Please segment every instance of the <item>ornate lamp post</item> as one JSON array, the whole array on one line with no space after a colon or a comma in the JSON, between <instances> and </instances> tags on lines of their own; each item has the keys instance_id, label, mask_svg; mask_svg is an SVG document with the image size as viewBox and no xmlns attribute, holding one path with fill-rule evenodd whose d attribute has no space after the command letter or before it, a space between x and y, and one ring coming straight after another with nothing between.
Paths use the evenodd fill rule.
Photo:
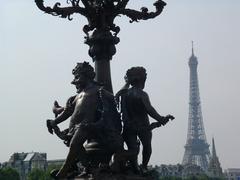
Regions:
<instances>
[{"instance_id":1,"label":"ornate lamp post","mask_svg":"<svg viewBox=\"0 0 240 180\"><path fill-rule=\"evenodd\" d=\"M85 43L89 45L89 54L92 58L95 64L96 77L96 81L104 84L105 88L111 92L112 92L112 87L110 71L110 61L112 57L116 52L115 46L120 40L117 36L120 30L120 28L114 24L114 20L117 16L121 15L125 15L130 18L130 22L138 22L138 20L145 20L153 18L160 15L166 3L161 0L157 0L154 4L156 11L154 12L148 12L148 8L142 6L141 11L125 8L130 0L67 0L67 4L69 4L69 7L61 7L61 5L58 1L53 7L48 7L44 5L43 0L35 0L36 4L38 8L46 13L63 18L67 18L72 21L71 15L75 13L81 14L87 18L88 24L83 27L83 30L86 35L85 39Z\"/></svg>"}]
</instances>

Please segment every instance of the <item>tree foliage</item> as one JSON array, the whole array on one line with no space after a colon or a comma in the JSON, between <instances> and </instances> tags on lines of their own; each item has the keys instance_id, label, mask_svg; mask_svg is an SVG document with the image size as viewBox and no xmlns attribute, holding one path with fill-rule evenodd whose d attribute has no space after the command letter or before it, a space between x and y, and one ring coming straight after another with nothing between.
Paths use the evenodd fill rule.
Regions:
<instances>
[{"instance_id":1,"label":"tree foliage","mask_svg":"<svg viewBox=\"0 0 240 180\"><path fill-rule=\"evenodd\" d=\"M223 178L215 178L217 177L213 178L209 177L206 175L194 175L187 177L183 178L175 176L161 177L160 176L159 180L223 180Z\"/></svg>"},{"instance_id":2,"label":"tree foliage","mask_svg":"<svg viewBox=\"0 0 240 180\"><path fill-rule=\"evenodd\" d=\"M33 169L27 176L27 180L46 180L46 174L44 170L37 169Z\"/></svg>"},{"instance_id":3,"label":"tree foliage","mask_svg":"<svg viewBox=\"0 0 240 180\"><path fill-rule=\"evenodd\" d=\"M53 180L50 175L50 172L54 169L60 169L61 166L56 165L52 165L48 167L46 171L38 169L34 169L28 174L27 179L28 180Z\"/></svg>"},{"instance_id":4,"label":"tree foliage","mask_svg":"<svg viewBox=\"0 0 240 180\"><path fill-rule=\"evenodd\" d=\"M20 178L19 174L15 169L11 168L2 168L4 169L0 169L0 179L3 180L20 180Z\"/></svg>"}]
</instances>

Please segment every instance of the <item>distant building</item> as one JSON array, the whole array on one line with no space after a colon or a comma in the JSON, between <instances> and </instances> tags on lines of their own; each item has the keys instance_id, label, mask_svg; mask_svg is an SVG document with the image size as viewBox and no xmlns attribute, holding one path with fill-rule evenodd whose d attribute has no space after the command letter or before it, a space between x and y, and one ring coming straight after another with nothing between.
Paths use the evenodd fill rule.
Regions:
<instances>
[{"instance_id":1,"label":"distant building","mask_svg":"<svg viewBox=\"0 0 240 180\"><path fill-rule=\"evenodd\" d=\"M192 176L206 175L204 171L203 171L201 167L193 164L189 164L185 165L178 164L176 165L165 165L155 166L154 170L155 169L158 172L160 177L164 178L173 177L186 178Z\"/></svg>"},{"instance_id":2,"label":"distant building","mask_svg":"<svg viewBox=\"0 0 240 180\"><path fill-rule=\"evenodd\" d=\"M173 176L178 177L182 177L183 166L179 164L175 165L165 165L155 166L155 168L154 169L159 173L160 177L171 177Z\"/></svg>"},{"instance_id":3,"label":"distant building","mask_svg":"<svg viewBox=\"0 0 240 180\"><path fill-rule=\"evenodd\" d=\"M7 167L8 166L8 162L2 162L4 163L0 163L0 169L3 168Z\"/></svg>"},{"instance_id":4,"label":"distant building","mask_svg":"<svg viewBox=\"0 0 240 180\"><path fill-rule=\"evenodd\" d=\"M217 155L215 145L214 138L212 138L212 151L209 163L208 172L208 176L214 178L219 178L223 177L223 174L220 162Z\"/></svg>"},{"instance_id":5,"label":"distant building","mask_svg":"<svg viewBox=\"0 0 240 180\"><path fill-rule=\"evenodd\" d=\"M203 168L199 166L194 164L187 164L185 165L184 165L182 173L182 178L186 178L188 177L195 176L206 175L205 171L202 169Z\"/></svg>"},{"instance_id":6,"label":"distant building","mask_svg":"<svg viewBox=\"0 0 240 180\"><path fill-rule=\"evenodd\" d=\"M46 170L47 166L47 154L45 153L33 152L27 153L21 152L23 153L15 153L12 155L7 163L7 166L15 169L18 171L21 180L25 180L27 176L28 173L31 172L32 169L37 169Z\"/></svg>"},{"instance_id":7,"label":"distant building","mask_svg":"<svg viewBox=\"0 0 240 180\"><path fill-rule=\"evenodd\" d=\"M240 180L240 168L229 168L225 170L224 175L225 173L225 178L228 180Z\"/></svg>"}]
</instances>

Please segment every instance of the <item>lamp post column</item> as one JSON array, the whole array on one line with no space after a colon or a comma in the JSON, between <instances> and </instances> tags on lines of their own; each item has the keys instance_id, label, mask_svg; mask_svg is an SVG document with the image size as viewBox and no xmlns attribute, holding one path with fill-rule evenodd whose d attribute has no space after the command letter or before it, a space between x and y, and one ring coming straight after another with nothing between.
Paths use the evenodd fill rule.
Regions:
<instances>
[{"instance_id":1,"label":"lamp post column","mask_svg":"<svg viewBox=\"0 0 240 180\"><path fill-rule=\"evenodd\" d=\"M115 36L109 31L98 29L96 29L91 36L87 37L85 43L89 45L89 54L92 58L95 64L95 71L96 75L95 80L100 83L103 84L104 88L110 92L113 92L112 84L111 79L110 60L111 60L113 55L116 53L116 49L115 45L120 41L118 37Z\"/></svg>"}]
</instances>

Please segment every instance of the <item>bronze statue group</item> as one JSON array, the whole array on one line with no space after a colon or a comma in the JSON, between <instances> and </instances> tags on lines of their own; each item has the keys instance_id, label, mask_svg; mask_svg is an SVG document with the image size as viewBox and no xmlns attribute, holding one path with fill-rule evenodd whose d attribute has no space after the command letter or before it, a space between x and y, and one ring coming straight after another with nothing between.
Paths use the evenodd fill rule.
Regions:
<instances>
[{"instance_id":1,"label":"bronze statue group","mask_svg":"<svg viewBox=\"0 0 240 180\"><path fill-rule=\"evenodd\" d=\"M163 126L170 120L174 119L173 115L161 116L151 104L148 94L143 90L147 76L145 68L141 67L133 67L127 70L125 77L125 84L121 90L117 92L115 96L111 93L104 89L104 85L94 81L95 73L93 67L86 62L78 63L71 73L75 76L72 83L77 88L77 94L69 98L64 107L59 106L58 102L54 103L53 111L55 115L55 120L47 120L47 124L48 130L51 134L55 133L69 147L69 151L65 161L60 170L54 170L51 174L56 179L63 179L70 176L74 176L79 173L77 164L81 164L84 168L81 173L81 177L88 176L98 169L107 169L113 173L120 173L132 171L132 173L141 175L147 172L147 167L151 156L152 150L151 142L152 138L152 130L157 127ZM70 118L69 128L62 131L57 125L68 119ZM138 163L138 156L140 149L140 145L142 145L142 162L140 166ZM148 115L157 121L150 124ZM126 146L124 149L124 142Z\"/></svg>"}]
</instances>

